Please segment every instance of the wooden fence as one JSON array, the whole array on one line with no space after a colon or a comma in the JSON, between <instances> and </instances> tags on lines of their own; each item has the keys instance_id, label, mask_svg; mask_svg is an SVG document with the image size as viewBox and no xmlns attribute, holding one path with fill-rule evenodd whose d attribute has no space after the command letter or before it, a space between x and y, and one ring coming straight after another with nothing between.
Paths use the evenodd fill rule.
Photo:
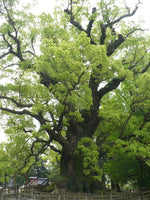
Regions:
<instances>
[{"instance_id":1,"label":"wooden fence","mask_svg":"<svg viewBox=\"0 0 150 200\"><path fill-rule=\"evenodd\" d=\"M139 192L135 192L125 193L123 192L115 194L94 194L80 193L76 193L70 194L72 193L60 194L56 195L47 193L43 193L30 189L26 189L22 190L18 190L20 191L14 190L1 190L0 193L0 200L150 200L150 191Z\"/></svg>"}]
</instances>

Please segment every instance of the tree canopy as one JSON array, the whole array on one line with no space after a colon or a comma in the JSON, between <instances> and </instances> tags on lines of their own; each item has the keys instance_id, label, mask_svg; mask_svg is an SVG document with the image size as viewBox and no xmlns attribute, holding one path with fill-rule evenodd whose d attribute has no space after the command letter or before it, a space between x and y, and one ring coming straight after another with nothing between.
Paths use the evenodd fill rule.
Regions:
<instances>
[{"instance_id":1,"label":"tree canopy","mask_svg":"<svg viewBox=\"0 0 150 200\"><path fill-rule=\"evenodd\" d=\"M6 146L5 151L10 153L13 158L19 160L17 168L21 173L26 173L32 164L37 161L39 156L53 152L60 157L60 174L65 187L71 191L93 192L94 188L102 186L104 175L108 175L117 184L132 181L141 187L144 183L142 166L149 170L150 144L149 130L150 112L149 106L150 96L149 86L150 78L150 55L149 51L150 39L139 24L129 21L138 11L141 1L137 0L134 8L128 8L126 1L122 1L122 5L117 6L115 0L98 0L96 7L88 6L87 1L64 1L65 9L57 8L54 15L43 13L37 17L30 13L28 9L18 6L18 0L2 0L0 4L0 16L1 20L0 35L0 68L1 72L0 97L0 108L2 116L7 116L6 131L9 142ZM124 162L129 172L124 179ZM128 163L132 160L135 169L133 171ZM138 170L141 170L141 177L135 175ZM122 171L118 174L118 168ZM23 163L22 157L26 158ZM132 174L133 179L128 177Z\"/></svg>"}]
</instances>

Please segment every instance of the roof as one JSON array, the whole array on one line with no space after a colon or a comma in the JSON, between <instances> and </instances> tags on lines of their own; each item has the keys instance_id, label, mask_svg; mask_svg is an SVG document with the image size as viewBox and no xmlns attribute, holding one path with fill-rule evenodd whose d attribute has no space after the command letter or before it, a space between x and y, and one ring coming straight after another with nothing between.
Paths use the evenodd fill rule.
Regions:
<instances>
[{"instance_id":1,"label":"roof","mask_svg":"<svg viewBox=\"0 0 150 200\"><path fill-rule=\"evenodd\" d=\"M34 177L30 177L31 181L30 180L29 185L46 185L48 182L48 178L40 178Z\"/></svg>"}]
</instances>

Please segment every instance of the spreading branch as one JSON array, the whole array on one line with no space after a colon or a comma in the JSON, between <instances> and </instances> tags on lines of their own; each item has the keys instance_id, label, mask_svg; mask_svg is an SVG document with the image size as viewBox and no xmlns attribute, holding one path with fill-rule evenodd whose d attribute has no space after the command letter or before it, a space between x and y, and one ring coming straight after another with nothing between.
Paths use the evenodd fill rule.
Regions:
<instances>
[{"instance_id":1,"label":"spreading branch","mask_svg":"<svg viewBox=\"0 0 150 200\"><path fill-rule=\"evenodd\" d=\"M8 97L0 95L0 99L4 99L9 100L15 104L18 108L23 108L28 107L29 108L33 106L33 104L22 104L21 102L17 102L15 99Z\"/></svg>"},{"instance_id":2,"label":"spreading branch","mask_svg":"<svg viewBox=\"0 0 150 200\"><path fill-rule=\"evenodd\" d=\"M86 32L86 30L78 23L80 22L76 22L74 17L72 11L71 12L68 8L63 11L68 14L69 16L70 14L70 23L75 26L78 30Z\"/></svg>"},{"instance_id":3,"label":"spreading branch","mask_svg":"<svg viewBox=\"0 0 150 200\"><path fill-rule=\"evenodd\" d=\"M135 110L132 110L125 122L121 130L121 132L119 138L121 139L123 137L124 131L127 125L133 114Z\"/></svg>"},{"instance_id":4,"label":"spreading branch","mask_svg":"<svg viewBox=\"0 0 150 200\"><path fill-rule=\"evenodd\" d=\"M11 53L9 51L5 53L4 52L1 56L0 54L0 59L2 59Z\"/></svg>"},{"instance_id":5,"label":"spreading branch","mask_svg":"<svg viewBox=\"0 0 150 200\"><path fill-rule=\"evenodd\" d=\"M139 128L139 130L142 130L147 122L150 122L150 112L148 112L144 114L143 118L144 118L143 122Z\"/></svg>"},{"instance_id":6,"label":"spreading branch","mask_svg":"<svg viewBox=\"0 0 150 200\"><path fill-rule=\"evenodd\" d=\"M142 69L141 73L145 73L150 67L150 61L146 66L146 67Z\"/></svg>"},{"instance_id":7,"label":"spreading branch","mask_svg":"<svg viewBox=\"0 0 150 200\"><path fill-rule=\"evenodd\" d=\"M122 19L134 16L138 9L138 5L142 3L139 1L136 5L133 11L131 13L128 8L128 13L111 22L110 23L109 22L107 26L114 26L112 25L116 24L122 20Z\"/></svg>"},{"instance_id":8,"label":"spreading branch","mask_svg":"<svg viewBox=\"0 0 150 200\"><path fill-rule=\"evenodd\" d=\"M76 21L73 15L72 10L71 12L68 8L63 11L68 14L69 16L70 14L70 23L74 26L79 30L82 32L82 31L86 33L91 40L91 44L95 44L95 43L90 36L93 23L94 23L94 19L91 19L88 24L87 29L86 31L82 26L81 26L79 22Z\"/></svg>"},{"instance_id":9,"label":"spreading branch","mask_svg":"<svg viewBox=\"0 0 150 200\"><path fill-rule=\"evenodd\" d=\"M113 42L112 43L108 45L107 50L107 56L111 56L114 52L125 40L125 38L120 34L118 34L118 39Z\"/></svg>"},{"instance_id":10,"label":"spreading branch","mask_svg":"<svg viewBox=\"0 0 150 200\"><path fill-rule=\"evenodd\" d=\"M26 109L20 110L15 110L8 108L4 107L0 107L0 110L3 111L13 114L18 115L26 115L30 116L34 118L38 121L39 121L39 122L41 125L46 124L47 120L43 117L41 113L35 114L34 114L30 111Z\"/></svg>"},{"instance_id":11,"label":"spreading branch","mask_svg":"<svg viewBox=\"0 0 150 200\"><path fill-rule=\"evenodd\" d=\"M100 44L104 44L104 42L106 38L106 29L109 27L112 31L115 35L116 34L114 28L113 30L113 25L114 25L118 23L125 18L132 17L136 12L138 8L138 6L141 2L139 1L136 5L134 10L131 12L130 13L128 9L128 13L124 15L123 15L115 20L113 21L111 21L107 20L109 21L105 24L102 24L100 25L101 29L101 33ZM116 50L114 49L117 49L119 45L125 41L125 39L135 31L139 29L137 29L131 32L125 37L124 37L120 34L118 34L118 39L116 40L108 46L108 51L107 55L109 56L113 54L112 53Z\"/></svg>"},{"instance_id":12,"label":"spreading branch","mask_svg":"<svg viewBox=\"0 0 150 200\"><path fill-rule=\"evenodd\" d=\"M14 30L16 34L16 38L17 36L17 31L15 26L15 22L11 16L8 9L7 8L7 7L4 0L2 0L4 7L5 10L7 14L9 24L11 25Z\"/></svg>"},{"instance_id":13,"label":"spreading branch","mask_svg":"<svg viewBox=\"0 0 150 200\"><path fill-rule=\"evenodd\" d=\"M14 54L21 60L19 61L25 61L25 60L22 55L21 48L21 43L19 39L18 40L17 36L13 36L12 33L11 34L8 30L8 36L14 40L17 45L17 53Z\"/></svg>"},{"instance_id":14,"label":"spreading branch","mask_svg":"<svg viewBox=\"0 0 150 200\"><path fill-rule=\"evenodd\" d=\"M122 78L114 78L110 81L102 88L99 90L97 95L99 98L100 99L106 94L111 91L117 88L121 82L126 78L124 77Z\"/></svg>"},{"instance_id":15,"label":"spreading branch","mask_svg":"<svg viewBox=\"0 0 150 200\"><path fill-rule=\"evenodd\" d=\"M138 129L140 131L143 129L147 122L150 122L150 112L148 112L144 114L143 117L144 118L142 123ZM130 135L123 136L123 132L122 132L119 138L123 140L127 140L133 138L137 137L136 138L138 139L137 135L133 134L128 134ZM128 122L128 121L130 118L132 116L132 112L131 112L130 116L131 115L130 117L129 115L129 119L127 119L126 123L125 121L125 126L126 124L127 121ZM124 131L124 127L125 127L124 125L123 129Z\"/></svg>"},{"instance_id":16,"label":"spreading branch","mask_svg":"<svg viewBox=\"0 0 150 200\"><path fill-rule=\"evenodd\" d=\"M92 9L92 14L91 19L88 24L87 27L87 28L86 32L88 37L91 37L91 32L93 24L95 20L95 17L93 15L96 11L96 7L95 7L93 8Z\"/></svg>"},{"instance_id":17,"label":"spreading branch","mask_svg":"<svg viewBox=\"0 0 150 200\"><path fill-rule=\"evenodd\" d=\"M52 150L57 153L61 154L62 152L62 151L58 149L54 146L53 145L49 145L49 146L51 149Z\"/></svg>"}]
</instances>

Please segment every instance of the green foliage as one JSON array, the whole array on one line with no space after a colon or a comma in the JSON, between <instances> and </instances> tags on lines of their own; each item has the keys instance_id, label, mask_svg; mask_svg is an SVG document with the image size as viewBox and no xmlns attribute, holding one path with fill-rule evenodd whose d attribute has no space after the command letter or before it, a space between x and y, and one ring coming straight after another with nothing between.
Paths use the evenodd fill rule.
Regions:
<instances>
[{"instance_id":1,"label":"green foliage","mask_svg":"<svg viewBox=\"0 0 150 200\"><path fill-rule=\"evenodd\" d=\"M149 182L150 184L149 177L149 166L145 164L145 163L134 157L133 158L129 157L125 154L121 153L118 152L118 155L117 155L113 158L108 159L104 165L104 171L111 179L117 183L119 183L122 185L129 184L133 187L144 188L144 189L149 188Z\"/></svg>"},{"instance_id":2,"label":"green foliage","mask_svg":"<svg viewBox=\"0 0 150 200\"><path fill-rule=\"evenodd\" d=\"M80 155L82 157L83 161L83 173L87 176L91 176L100 181L101 181L102 173L102 169L100 169L98 164L99 158L98 148L94 141L91 139L87 137L85 137L81 139L82 140L78 142L77 148L75 152L75 154Z\"/></svg>"},{"instance_id":3,"label":"green foliage","mask_svg":"<svg viewBox=\"0 0 150 200\"><path fill-rule=\"evenodd\" d=\"M92 181L102 181L102 175L108 175L114 182L123 184L130 181L140 186L149 184L148 178L144 181L149 169L150 147L149 125L150 119L150 86L149 63L150 55L149 50L150 38L142 32L141 27L125 19L134 15L138 8L138 2L133 9L129 9L125 4L124 8L114 0L102 0L96 4L96 8L90 9L94 6L92 1L69 1L63 13L62 7L56 8L53 18L50 14L43 13L37 17L30 13L28 9L16 5L19 1L11 0L3 0L0 4L0 16L2 20L0 30L0 76L1 80L0 89L0 104L1 116L6 117L5 130L9 141L1 148L0 160L5 160L0 166L3 182L5 172L10 176L20 174L28 174L40 156L46 161L45 165L56 175L50 174L50 179L54 180L61 171L67 176L62 178L69 183L68 188L84 192L95 186ZM73 175L72 180L68 181L69 174Z\"/></svg>"}]
</instances>

